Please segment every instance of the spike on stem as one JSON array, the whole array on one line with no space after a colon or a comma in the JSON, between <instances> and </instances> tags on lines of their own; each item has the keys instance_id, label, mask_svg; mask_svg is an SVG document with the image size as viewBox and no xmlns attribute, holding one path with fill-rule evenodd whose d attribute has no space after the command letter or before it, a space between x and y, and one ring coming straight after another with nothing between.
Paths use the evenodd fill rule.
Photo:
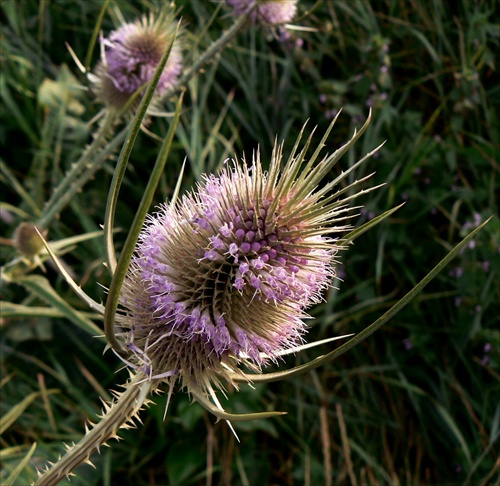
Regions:
<instances>
[{"instance_id":1,"label":"spike on stem","mask_svg":"<svg viewBox=\"0 0 500 486\"><path fill-rule=\"evenodd\" d=\"M148 404L147 398L154 384L149 381L144 381L144 375L137 374L132 376L130 380L125 387L125 391L121 392L118 398L105 408L101 421L94 425L86 426L86 433L80 442L68 449L65 455L54 464L49 462L49 466L41 475L35 483L35 486L47 486L57 484L64 476L69 477L74 469L85 462L93 466L90 460L90 456L110 439L118 438L117 431L121 428L130 428L143 406Z\"/></svg>"}]
</instances>

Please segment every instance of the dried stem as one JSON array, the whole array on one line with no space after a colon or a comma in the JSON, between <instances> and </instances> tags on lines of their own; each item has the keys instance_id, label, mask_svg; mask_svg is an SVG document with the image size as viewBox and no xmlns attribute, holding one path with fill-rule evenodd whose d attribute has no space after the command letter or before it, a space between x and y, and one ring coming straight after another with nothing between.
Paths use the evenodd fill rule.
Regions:
<instances>
[{"instance_id":1,"label":"dried stem","mask_svg":"<svg viewBox=\"0 0 500 486\"><path fill-rule=\"evenodd\" d=\"M54 486L65 477L73 475L72 471L83 463L91 464L89 457L110 439L118 438L117 433L120 428L131 428L134 424L133 419L137 416L143 405L147 404L147 398L154 384L147 380L144 374L139 373L132 376L131 380L125 385L125 391L119 393L115 392L116 399L111 403L104 403L104 412L100 421L96 424L90 424L85 435L78 443L68 447L66 454L56 462L50 465L39 477L34 486Z\"/></svg>"}]
</instances>

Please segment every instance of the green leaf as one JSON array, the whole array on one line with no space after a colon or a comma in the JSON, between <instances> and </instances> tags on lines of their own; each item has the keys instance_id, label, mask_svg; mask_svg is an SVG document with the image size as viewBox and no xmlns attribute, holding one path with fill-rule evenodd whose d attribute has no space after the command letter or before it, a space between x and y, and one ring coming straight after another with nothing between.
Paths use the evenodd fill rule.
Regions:
<instances>
[{"instance_id":1,"label":"green leaf","mask_svg":"<svg viewBox=\"0 0 500 486\"><path fill-rule=\"evenodd\" d=\"M2 302L2 317L7 318L18 318L22 317L35 318L42 318L46 317L55 318L65 317L65 315L59 310L53 307L31 306L13 303L11 302ZM89 319L93 319L102 318L98 314L88 313L83 313L82 311L81 315Z\"/></svg>"},{"instance_id":2,"label":"green leaf","mask_svg":"<svg viewBox=\"0 0 500 486\"><path fill-rule=\"evenodd\" d=\"M17 278L14 281L28 289L31 292L60 311L65 317L82 329L93 336L102 336L103 332L99 327L72 307L58 295L58 294L52 287L49 281L44 277L37 275L30 275Z\"/></svg>"},{"instance_id":3,"label":"green leaf","mask_svg":"<svg viewBox=\"0 0 500 486\"><path fill-rule=\"evenodd\" d=\"M148 109L161 76L165 67L179 29L179 24L171 42L163 54L161 59L140 103L136 113L132 121L114 171L112 182L108 194L104 219L104 228L105 244L107 255L107 261L109 270L114 276L116 265L117 266L112 235L116 208L117 203L121 186L132 150L134 146ZM172 124L169 130L171 132ZM178 121L178 114L176 118Z\"/></svg>"},{"instance_id":4,"label":"green leaf","mask_svg":"<svg viewBox=\"0 0 500 486\"><path fill-rule=\"evenodd\" d=\"M40 396L41 396L41 392L33 392L27 396L20 402L12 407L4 416L0 418L0 435L4 433L22 414L28 407L32 403ZM59 390L53 389L51 390L47 390L47 394L59 393Z\"/></svg>"},{"instance_id":5,"label":"green leaf","mask_svg":"<svg viewBox=\"0 0 500 486\"><path fill-rule=\"evenodd\" d=\"M178 100L175 114L163 143L143 196L137 210L118 262L116 262L111 231L113 225L114 215L122 174L113 178L113 183L107 205L104 228L109 269L114 274L109 290L104 316L104 324L105 334L108 342L117 353L123 354L124 350L114 335L114 321L121 289L134 251L148 211L150 207L170 152L180 115L183 99L183 93ZM124 163L129 159L127 154Z\"/></svg>"},{"instance_id":6,"label":"green leaf","mask_svg":"<svg viewBox=\"0 0 500 486\"><path fill-rule=\"evenodd\" d=\"M406 203L404 203L389 210L365 223L361 226L349 232L346 236L342 238L342 244L349 244L353 242L357 238L372 228L377 225L402 207Z\"/></svg>"},{"instance_id":7,"label":"green leaf","mask_svg":"<svg viewBox=\"0 0 500 486\"><path fill-rule=\"evenodd\" d=\"M40 232L39 235L43 242L46 250L53 260L56 266L68 284L71 288L84 302L88 304L90 308L96 310L100 315L104 314L104 305L99 304L88 296L82 289L72 278L69 274L66 269L56 255L52 252L51 248Z\"/></svg>"}]
</instances>

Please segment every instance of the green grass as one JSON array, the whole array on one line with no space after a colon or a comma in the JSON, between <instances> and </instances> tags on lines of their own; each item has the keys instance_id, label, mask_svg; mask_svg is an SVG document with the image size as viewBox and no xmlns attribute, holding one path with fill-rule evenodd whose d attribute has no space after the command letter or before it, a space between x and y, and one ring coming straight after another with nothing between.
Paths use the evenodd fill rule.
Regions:
<instances>
[{"instance_id":1,"label":"green grass","mask_svg":"<svg viewBox=\"0 0 500 486\"><path fill-rule=\"evenodd\" d=\"M188 191L204 172L215 172L226 158L261 148L263 161L269 158L276 134L289 151L306 119L323 134L336 110L344 109L331 136L329 152L339 147L373 107L373 122L361 140L338 165L345 168L386 139L383 149L354 178L375 172L371 184L387 183L381 190L364 197L356 226L406 200L406 204L394 216L364 235L340 257L339 280L314 310L308 340L361 331L411 289L453 246L490 215L496 215L472 243L410 304L376 334L332 363L296 379L229 392L228 411L285 410L288 416L234 425L242 442L237 443L228 428L178 390L164 422L164 395L141 416L145 424L122 433L123 439L92 458L96 468L79 467L72 485L279 484L499 484L500 384L500 318L499 125L500 89L497 54L500 47L499 5L497 1L411 2L405 0L353 1L300 2L300 13L313 10L295 24L313 29L293 31L291 44L281 44L269 30L245 28L227 48L188 83L181 119L155 204L171 197L184 157L188 161L182 189ZM67 41L83 63L102 3L71 0L33 1L2 1L2 62L0 75L2 167L1 257L6 279L2 280L1 415L12 418L1 439L3 482L37 442L36 449L14 484L25 485L37 476L34 469L56 459L65 443L80 440L86 419L95 420L108 389L115 389L128 378L122 364L84 324L89 320L102 329L102 322L74 295L53 265L10 264L17 256L10 240L21 221L40 221L49 197L98 131L98 123L89 123L101 108L83 88L88 84L64 46ZM120 145L119 127L106 139L117 147L107 155L100 151L91 159L102 167L47 225L49 241L61 241L62 260L84 290L96 300L105 300L110 278L102 263L105 257L103 238L91 236L103 222L107 195ZM131 157L116 215L118 250L122 246L162 142L141 132ZM185 26L186 62L188 66L233 22L226 6L207 24L218 5L211 2L178 2ZM119 24L119 10L128 21L147 10L152 1L112 2L102 21L105 34ZM287 366L303 363L333 348L329 345L287 358ZM169 118L152 120L147 129L160 137L166 136ZM89 239L76 243L64 239L87 234Z\"/></svg>"}]
</instances>

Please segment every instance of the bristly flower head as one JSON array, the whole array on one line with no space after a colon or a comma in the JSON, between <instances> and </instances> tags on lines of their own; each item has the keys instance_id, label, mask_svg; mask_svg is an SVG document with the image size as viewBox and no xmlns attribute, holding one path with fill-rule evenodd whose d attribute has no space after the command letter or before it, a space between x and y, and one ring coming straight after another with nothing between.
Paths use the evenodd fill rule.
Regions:
<instances>
[{"instance_id":1,"label":"bristly flower head","mask_svg":"<svg viewBox=\"0 0 500 486\"><path fill-rule=\"evenodd\" d=\"M259 5L250 13L250 19L255 24L259 24L276 25L291 22L296 13L298 0L227 0L225 1L233 8L234 16L239 16L248 12L255 4L258 1Z\"/></svg>"},{"instance_id":2,"label":"bristly flower head","mask_svg":"<svg viewBox=\"0 0 500 486\"><path fill-rule=\"evenodd\" d=\"M361 180L331 192L334 187L371 154L321 188L317 186L335 163L364 131L365 126L347 144L315 165L330 129L309 161L304 159L312 134L302 151L297 154L300 137L282 170L282 145L275 145L267 172L263 168L257 151L251 164L228 161L218 175L207 175L194 192L186 194L180 201L160 206L156 214L149 216L141 235L124 284L121 299L122 311L117 317L118 335L123 337L132 357L127 360L135 368L153 378L164 378L171 384L179 378L184 386L197 397L213 393L212 385L220 389L222 380L232 383L242 364L256 372L302 344L306 328L303 319L308 317L305 310L321 300L322 292L331 285L335 273L334 266L337 252L343 248L339 236L349 227L344 223L352 209L347 203L358 194L343 197Z\"/></svg>"},{"instance_id":3,"label":"bristly flower head","mask_svg":"<svg viewBox=\"0 0 500 486\"><path fill-rule=\"evenodd\" d=\"M157 15L151 13L134 22L124 24L101 40L103 50L102 58L96 67L95 74L91 77L96 95L98 100L113 108L122 109L137 90L151 80L162 57L172 40L176 30L176 25L172 15L164 13ZM177 38L173 45L163 73L160 78L155 94L157 100L173 85L181 73L182 65L182 59L180 43Z\"/></svg>"}]
</instances>

